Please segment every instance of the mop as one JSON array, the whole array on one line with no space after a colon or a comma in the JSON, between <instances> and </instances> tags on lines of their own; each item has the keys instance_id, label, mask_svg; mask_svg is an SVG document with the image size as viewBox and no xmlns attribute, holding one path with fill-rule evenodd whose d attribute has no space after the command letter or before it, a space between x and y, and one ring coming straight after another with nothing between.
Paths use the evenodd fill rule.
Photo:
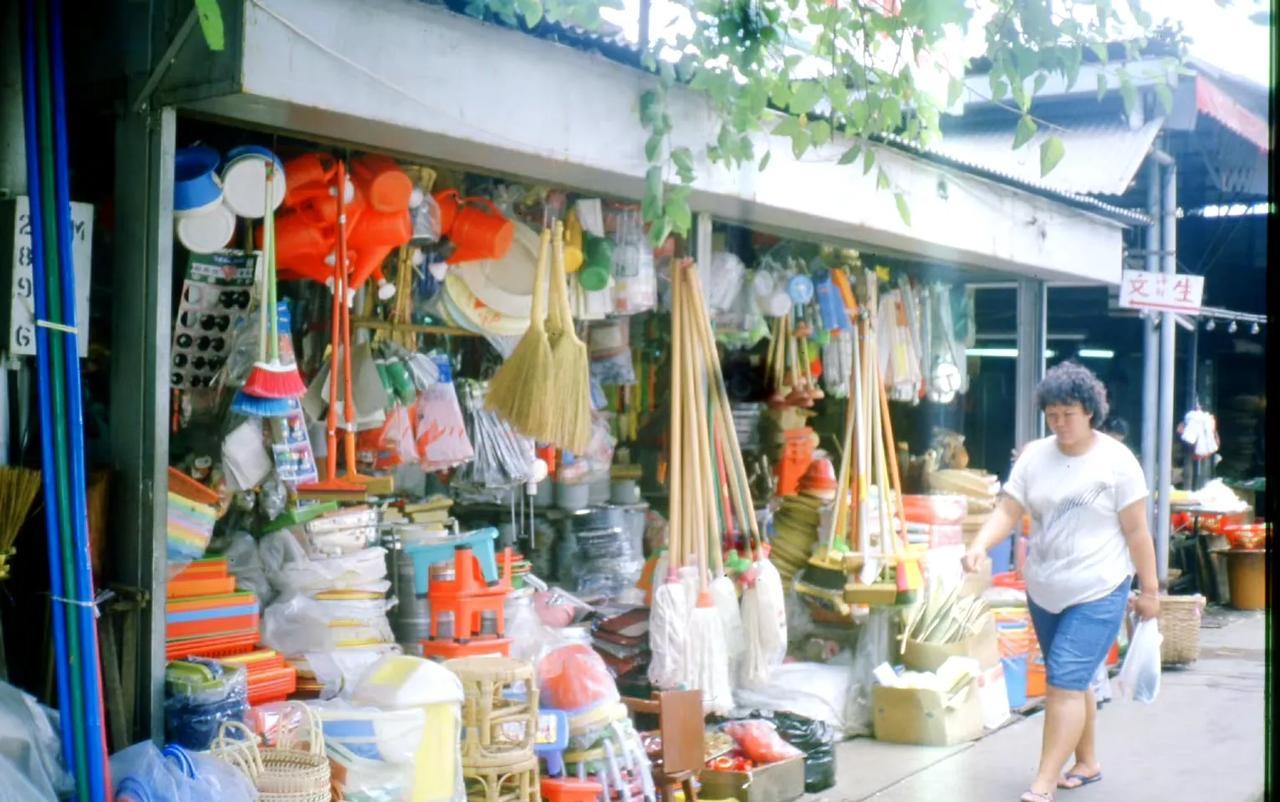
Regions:
<instances>
[{"instance_id":1,"label":"mop","mask_svg":"<svg viewBox=\"0 0 1280 802\"><path fill-rule=\"evenodd\" d=\"M684 340L675 346L684 349L689 358L683 361L684 378L692 388L693 404L685 406L686 431L683 441L694 446L689 465L693 488L694 528L703 530L691 536L697 561L698 594L689 622L690 670L694 686L702 691L704 708L718 715L725 715L731 710L733 703L725 630L708 582L707 552L709 539L716 534L715 518L705 501L713 491L705 409L706 403L703 383L706 377L705 353L699 353L693 346L693 329L697 328L688 306L698 300L687 292L682 294L683 307L672 312L683 317ZM686 280L677 274L676 281ZM691 272L686 266L681 272Z\"/></svg>"},{"instance_id":2,"label":"mop","mask_svg":"<svg viewBox=\"0 0 1280 802\"><path fill-rule=\"evenodd\" d=\"M726 424L732 467L730 478L733 491L748 526L753 548L754 563L744 578L747 585L742 596L741 611L744 633L744 654L740 666L740 684L749 687L758 687L767 683L774 667L780 664L785 656L787 644L785 597L781 576L765 555L735 428L727 423L732 420L726 394L717 393L722 417ZM687 272L695 303L691 305L697 326L704 343L711 343L713 335L696 270ZM724 387L718 361L711 362L717 387Z\"/></svg>"},{"instance_id":3,"label":"mop","mask_svg":"<svg viewBox=\"0 0 1280 802\"><path fill-rule=\"evenodd\" d=\"M683 324L678 313L681 293L679 282L672 282L672 332L671 368L672 382L670 424L670 469L668 477L669 498L667 570L665 580L654 589L650 617L650 645L652 656L647 675L651 685L665 689L678 688L686 673L688 640L686 626L691 611L678 573L684 512L682 505L683 497L681 414L683 406L682 350Z\"/></svg>"},{"instance_id":4,"label":"mop","mask_svg":"<svg viewBox=\"0 0 1280 802\"><path fill-rule=\"evenodd\" d=\"M327 500L363 500L367 493L365 486L354 481L355 466L354 443L348 458L346 478L339 478L337 471L338 448L337 441L340 368L340 358L350 353L340 354L343 345L341 329L346 318L343 311L347 294L346 280L348 256L346 241L346 218L345 193L337 191L337 253L335 258L332 291L330 358L329 371L329 401L327 417L326 479L298 487L300 497ZM337 160L337 187L346 186L345 166L342 160ZM354 406L347 404L351 435L354 439ZM349 358L346 362L349 376Z\"/></svg>"}]
</instances>

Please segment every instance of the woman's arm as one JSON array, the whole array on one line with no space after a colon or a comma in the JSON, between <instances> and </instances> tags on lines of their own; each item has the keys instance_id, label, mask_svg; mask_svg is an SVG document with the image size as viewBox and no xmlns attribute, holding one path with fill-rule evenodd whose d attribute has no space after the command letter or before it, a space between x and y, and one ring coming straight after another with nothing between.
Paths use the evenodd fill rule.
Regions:
<instances>
[{"instance_id":1,"label":"woman's arm","mask_svg":"<svg viewBox=\"0 0 1280 802\"><path fill-rule=\"evenodd\" d=\"M1004 540L1012 534L1014 527L1020 523L1023 515L1023 508L1019 503L1008 495L1003 495L991 515L983 525L966 551L963 561L963 566L966 571L975 572L990 549Z\"/></svg>"},{"instance_id":2,"label":"woman's arm","mask_svg":"<svg viewBox=\"0 0 1280 802\"><path fill-rule=\"evenodd\" d=\"M1153 539L1150 534L1146 513L1146 502L1145 498L1129 505L1120 511L1119 518L1133 562L1136 568L1141 590L1141 594L1134 606L1142 620L1156 617L1159 612L1159 593L1156 557Z\"/></svg>"}]
</instances>

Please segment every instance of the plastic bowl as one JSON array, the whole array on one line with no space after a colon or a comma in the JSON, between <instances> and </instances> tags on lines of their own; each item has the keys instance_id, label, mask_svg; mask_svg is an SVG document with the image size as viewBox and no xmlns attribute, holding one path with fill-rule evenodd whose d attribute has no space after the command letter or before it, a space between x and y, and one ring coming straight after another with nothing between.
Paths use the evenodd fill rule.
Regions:
<instances>
[{"instance_id":1,"label":"plastic bowl","mask_svg":"<svg viewBox=\"0 0 1280 802\"><path fill-rule=\"evenodd\" d=\"M221 204L223 197L223 188L216 171L220 158L216 150L204 146L179 149L175 157L174 194L174 215L180 217L203 212Z\"/></svg>"},{"instance_id":2,"label":"plastic bowl","mask_svg":"<svg viewBox=\"0 0 1280 802\"><path fill-rule=\"evenodd\" d=\"M268 149L260 146L250 145L236 148L228 152L221 176L226 205L236 216L254 219L265 217L266 186L265 165L269 159L276 165L272 180L272 210L279 208L284 201L287 189L284 167L280 159Z\"/></svg>"}]
</instances>

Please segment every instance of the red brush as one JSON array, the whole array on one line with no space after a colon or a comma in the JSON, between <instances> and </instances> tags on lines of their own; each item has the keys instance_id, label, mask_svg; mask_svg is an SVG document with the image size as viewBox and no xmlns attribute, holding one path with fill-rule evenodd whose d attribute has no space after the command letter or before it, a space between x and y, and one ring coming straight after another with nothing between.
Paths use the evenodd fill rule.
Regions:
<instances>
[{"instance_id":1,"label":"red brush","mask_svg":"<svg viewBox=\"0 0 1280 802\"><path fill-rule=\"evenodd\" d=\"M263 249L266 260L263 282L267 305L262 314L260 331L259 360L252 368L243 388L244 394L260 398L275 399L301 398L307 391L294 363L286 365L280 362L275 266L275 229L271 198L275 163L269 158L266 162L267 211L264 221ZM270 357L268 362L268 340Z\"/></svg>"}]
</instances>

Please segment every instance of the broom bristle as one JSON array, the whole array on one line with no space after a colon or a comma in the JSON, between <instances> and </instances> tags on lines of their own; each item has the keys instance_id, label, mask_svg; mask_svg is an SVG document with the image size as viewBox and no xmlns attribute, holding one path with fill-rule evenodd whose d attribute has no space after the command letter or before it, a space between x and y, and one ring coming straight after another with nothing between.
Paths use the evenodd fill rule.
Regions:
<instances>
[{"instance_id":1,"label":"broom bristle","mask_svg":"<svg viewBox=\"0 0 1280 802\"><path fill-rule=\"evenodd\" d=\"M490 381L484 406L503 417L520 433L537 440L547 441L548 427L552 405L546 401L553 385L550 378L552 359L551 348L541 321L534 321L509 357L500 367Z\"/></svg>"},{"instance_id":2,"label":"broom bristle","mask_svg":"<svg viewBox=\"0 0 1280 802\"><path fill-rule=\"evenodd\" d=\"M41 472L27 468L6 466L0 468L0 557L10 549L27 517L41 486Z\"/></svg>"},{"instance_id":3,"label":"broom bristle","mask_svg":"<svg viewBox=\"0 0 1280 802\"><path fill-rule=\"evenodd\" d=\"M591 417L589 359L586 345L573 334L567 332L557 337L551 348L551 367L552 385L565 402L554 422L559 436L553 441L574 453L582 453L586 448L590 435Z\"/></svg>"},{"instance_id":4,"label":"broom bristle","mask_svg":"<svg viewBox=\"0 0 1280 802\"><path fill-rule=\"evenodd\" d=\"M231 405L231 411L241 415L256 417L283 417L294 411L297 407L297 400L293 398L281 398L261 397L242 389L235 397Z\"/></svg>"},{"instance_id":5,"label":"broom bristle","mask_svg":"<svg viewBox=\"0 0 1280 802\"><path fill-rule=\"evenodd\" d=\"M304 396L307 389L294 365L284 365L278 362L256 363L245 382L244 392L260 398L275 399L295 399Z\"/></svg>"}]
</instances>

